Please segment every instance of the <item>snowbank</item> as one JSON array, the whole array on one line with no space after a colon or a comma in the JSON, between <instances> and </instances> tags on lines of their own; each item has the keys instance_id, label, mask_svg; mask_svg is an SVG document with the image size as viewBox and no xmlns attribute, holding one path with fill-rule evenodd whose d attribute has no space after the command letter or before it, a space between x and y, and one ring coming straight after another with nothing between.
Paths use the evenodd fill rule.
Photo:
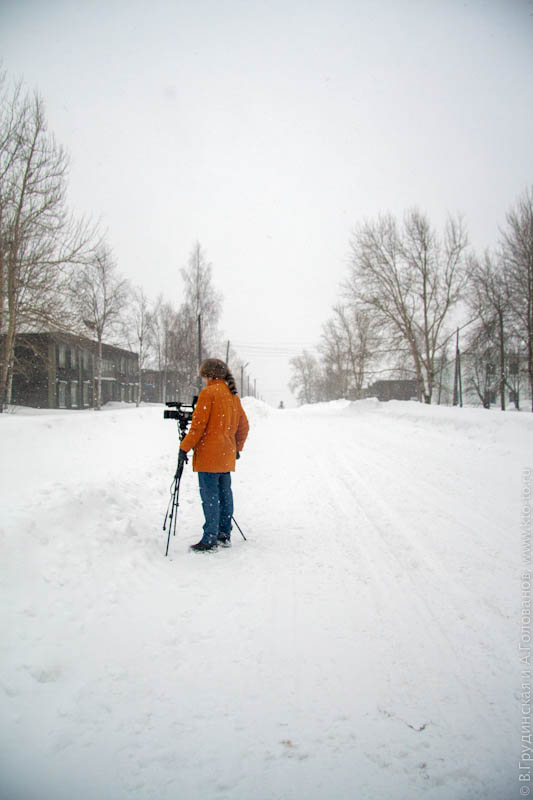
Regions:
<instances>
[{"instance_id":1,"label":"snowbank","mask_svg":"<svg viewBox=\"0 0 533 800\"><path fill-rule=\"evenodd\" d=\"M301 406L290 412L306 416L347 417L378 416L381 421L377 424L384 425L390 424L397 433L402 429L402 423L411 434L441 433L446 436L452 431L462 432L467 438L487 438L494 443L500 439L505 443L512 439L518 440L533 435L533 414L527 411L518 413L512 410L504 412L495 407L490 409L450 407L424 404L414 401L395 401L381 402L376 398L369 398L352 402L344 399ZM376 424L375 418L371 424Z\"/></svg>"},{"instance_id":2,"label":"snowbank","mask_svg":"<svg viewBox=\"0 0 533 800\"><path fill-rule=\"evenodd\" d=\"M295 409L288 409L292 412L302 413L310 415L329 415L337 413L352 405L351 401L340 399L339 400L309 404L305 404Z\"/></svg>"},{"instance_id":3,"label":"snowbank","mask_svg":"<svg viewBox=\"0 0 533 800\"><path fill-rule=\"evenodd\" d=\"M242 404L249 419L259 419L268 417L276 412L274 408L266 403L250 396L247 396L242 399Z\"/></svg>"},{"instance_id":4,"label":"snowbank","mask_svg":"<svg viewBox=\"0 0 533 800\"><path fill-rule=\"evenodd\" d=\"M398 401L380 402L374 398L350 403L342 412L348 415L375 412L380 414L385 425L388 420L397 430L400 423L405 423L406 427L421 434L441 432L445 436L452 431L461 432L469 439L487 438L494 443L501 439L504 444L514 439L518 444L523 437L533 436L533 414L526 412L517 413L513 411L503 412L495 407L491 409L450 407L424 404L413 401Z\"/></svg>"}]
</instances>

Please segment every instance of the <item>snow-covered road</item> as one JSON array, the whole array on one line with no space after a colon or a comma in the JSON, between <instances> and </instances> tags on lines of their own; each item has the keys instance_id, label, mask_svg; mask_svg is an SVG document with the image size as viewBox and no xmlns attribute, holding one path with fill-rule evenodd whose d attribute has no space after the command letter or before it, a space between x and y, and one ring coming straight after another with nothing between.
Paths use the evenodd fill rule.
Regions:
<instances>
[{"instance_id":1,"label":"snow-covered road","mask_svg":"<svg viewBox=\"0 0 533 800\"><path fill-rule=\"evenodd\" d=\"M279 412L251 399L244 401L253 429L234 478L235 516L248 538L245 543L235 529L232 548L202 555L187 550L200 537L202 518L195 476L188 469L182 482L178 533L165 560L166 535L160 530L177 453L176 425L162 419L162 407L1 416L2 673L0 795L8 800L126 800L326 800L413 800L507 800L519 796L517 763L520 752L520 668L518 650L520 611L520 494L523 469L531 466L533 415L424 407L414 403L338 402Z\"/></svg>"}]
</instances>

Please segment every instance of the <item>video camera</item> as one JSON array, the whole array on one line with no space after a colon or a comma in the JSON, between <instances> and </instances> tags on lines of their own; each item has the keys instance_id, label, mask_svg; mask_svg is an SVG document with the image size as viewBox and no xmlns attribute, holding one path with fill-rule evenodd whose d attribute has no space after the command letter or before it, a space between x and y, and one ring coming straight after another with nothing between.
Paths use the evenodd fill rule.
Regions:
<instances>
[{"instance_id":1,"label":"video camera","mask_svg":"<svg viewBox=\"0 0 533 800\"><path fill-rule=\"evenodd\" d=\"M192 415L198 399L195 395L191 404L173 401L169 402L166 402L167 409L164 410L164 419L172 419L176 420L183 434L192 420Z\"/></svg>"}]
</instances>

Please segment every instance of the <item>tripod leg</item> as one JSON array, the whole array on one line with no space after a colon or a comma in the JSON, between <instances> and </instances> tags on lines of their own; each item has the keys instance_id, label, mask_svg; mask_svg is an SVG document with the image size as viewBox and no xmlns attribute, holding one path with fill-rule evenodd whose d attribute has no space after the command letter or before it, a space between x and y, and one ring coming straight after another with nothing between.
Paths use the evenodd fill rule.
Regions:
<instances>
[{"instance_id":1,"label":"tripod leg","mask_svg":"<svg viewBox=\"0 0 533 800\"><path fill-rule=\"evenodd\" d=\"M177 520L177 514L179 503L178 499L181 476L176 477L175 486L171 502L171 506L168 531L167 544L165 556L168 556L169 547L171 532L175 536ZM167 517L168 515L168 509L167 511ZM166 525L166 518L165 519L165 523ZM165 526L163 528L165 531Z\"/></svg>"},{"instance_id":2,"label":"tripod leg","mask_svg":"<svg viewBox=\"0 0 533 800\"><path fill-rule=\"evenodd\" d=\"M177 482L176 490L174 496L174 509L173 518L171 522L171 530L173 526L172 532L174 537L176 534L177 516L178 512L179 500L178 500L181 475Z\"/></svg>"},{"instance_id":3,"label":"tripod leg","mask_svg":"<svg viewBox=\"0 0 533 800\"><path fill-rule=\"evenodd\" d=\"M245 541L247 540L244 534L234 517L232 515L232 519L242 536Z\"/></svg>"},{"instance_id":4,"label":"tripod leg","mask_svg":"<svg viewBox=\"0 0 533 800\"><path fill-rule=\"evenodd\" d=\"M169 502L169 506L168 506L164 521L163 527L163 531L167 530L166 529L168 519L172 512L172 501L173 503L172 497Z\"/></svg>"},{"instance_id":5,"label":"tripod leg","mask_svg":"<svg viewBox=\"0 0 533 800\"><path fill-rule=\"evenodd\" d=\"M167 542L165 556L166 558L168 555L169 547L171 531L170 526L169 527Z\"/></svg>"}]
</instances>

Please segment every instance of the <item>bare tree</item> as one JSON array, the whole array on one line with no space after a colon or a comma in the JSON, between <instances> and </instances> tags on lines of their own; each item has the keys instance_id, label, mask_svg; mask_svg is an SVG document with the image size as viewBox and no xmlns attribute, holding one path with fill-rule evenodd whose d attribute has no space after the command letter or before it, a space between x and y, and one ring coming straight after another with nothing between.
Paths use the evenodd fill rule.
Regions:
<instances>
[{"instance_id":1,"label":"bare tree","mask_svg":"<svg viewBox=\"0 0 533 800\"><path fill-rule=\"evenodd\" d=\"M515 206L507 215L507 227L502 233L502 252L508 281L510 302L514 320L514 328L527 354L528 375L532 412L533 410L533 187L524 193Z\"/></svg>"},{"instance_id":2,"label":"bare tree","mask_svg":"<svg viewBox=\"0 0 533 800\"><path fill-rule=\"evenodd\" d=\"M449 218L442 238L431 227L427 218L417 210L410 210L405 216L401 227L391 215L380 216L377 220L363 223L356 228L351 243L351 272L345 290L351 301L371 312L372 317L387 335L392 348L408 345L421 397L430 404L438 370L436 355L444 333L444 325L450 310L459 300L467 278L465 264L467 237L461 220Z\"/></svg>"},{"instance_id":3,"label":"bare tree","mask_svg":"<svg viewBox=\"0 0 533 800\"><path fill-rule=\"evenodd\" d=\"M175 316L172 330L170 336L170 361L176 376L178 391L182 396L187 396L196 392L199 384L198 371L198 360L199 356L198 345L198 320L192 307L184 302Z\"/></svg>"},{"instance_id":4,"label":"bare tree","mask_svg":"<svg viewBox=\"0 0 533 800\"><path fill-rule=\"evenodd\" d=\"M344 375L342 393L337 397L349 397L353 399L358 399L362 396L364 383L369 365L375 351L378 337L370 314L362 308L352 305L336 304L333 309L333 315L326 325L323 336L330 339L330 346L334 345L333 354L339 353L342 366L339 372ZM330 361L331 355L322 350L324 365L326 369L326 361Z\"/></svg>"},{"instance_id":5,"label":"bare tree","mask_svg":"<svg viewBox=\"0 0 533 800\"><path fill-rule=\"evenodd\" d=\"M0 81L0 333L2 340L0 379L0 408L9 401L13 372L16 335L19 331L52 326L61 328L65 323L68 277L66 268L82 258L93 234L83 222L75 223L67 212L65 200L68 164L67 155L48 132L42 102L38 95L24 95L20 85L10 91L5 88L5 81Z\"/></svg>"},{"instance_id":6,"label":"bare tree","mask_svg":"<svg viewBox=\"0 0 533 800\"><path fill-rule=\"evenodd\" d=\"M163 296L159 295L150 314L149 331L149 338L151 355L156 369L159 375L159 401L163 403L167 401L167 379L172 366L172 347L176 325L177 313L169 303L164 301Z\"/></svg>"},{"instance_id":7,"label":"bare tree","mask_svg":"<svg viewBox=\"0 0 533 800\"><path fill-rule=\"evenodd\" d=\"M202 360L211 347L215 345L217 338L217 330L222 304L221 296L214 287L212 281L212 265L208 262L205 253L198 241L191 252L186 268L181 270L185 286L185 301L178 312L179 326L179 339L174 342L176 368L181 372L184 367L186 373L182 379L188 384L194 385L197 375L198 361ZM187 354L183 353L178 357L177 353L182 351L183 346L188 347ZM201 324L201 343L198 339L199 319Z\"/></svg>"},{"instance_id":8,"label":"bare tree","mask_svg":"<svg viewBox=\"0 0 533 800\"><path fill-rule=\"evenodd\" d=\"M118 323L127 296L128 288L127 282L116 275L116 267L109 249L101 243L86 264L77 274L72 286L72 302L80 330L83 326L91 331L97 343L96 370L97 388L94 406L98 411L101 407L102 397L102 348L104 335L109 334Z\"/></svg>"},{"instance_id":9,"label":"bare tree","mask_svg":"<svg viewBox=\"0 0 533 800\"><path fill-rule=\"evenodd\" d=\"M146 365L149 354L151 339L151 330L153 319L147 297L142 287L138 287L130 290L127 305L127 311L123 314L121 322L123 337L129 350L138 354L138 380L136 402L137 407L141 404L143 384L143 371Z\"/></svg>"},{"instance_id":10,"label":"bare tree","mask_svg":"<svg viewBox=\"0 0 533 800\"><path fill-rule=\"evenodd\" d=\"M305 349L302 354L293 358L289 361L292 371L292 375L289 384L289 388L296 396L299 404L307 404L316 402L321 399L320 387L322 379L318 360Z\"/></svg>"},{"instance_id":11,"label":"bare tree","mask_svg":"<svg viewBox=\"0 0 533 800\"><path fill-rule=\"evenodd\" d=\"M467 394L474 393L485 408L490 408L494 391L494 383L495 365L497 361L497 355L495 322L493 318L490 322L477 324L468 332L466 349L462 356L462 362L464 370L464 386Z\"/></svg>"},{"instance_id":12,"label":"bare tree","mask_svg":"<svg viewBox=\"0 0 533 800\"><path fill-rule=\"evenodd\" d=\"M476 348L478 358L473 360L474 372L474 385L479 395L481 384L487 394L495 368L495 362L498 363L498 378L501 410L505 410L506 370L506 352L509 335L507 320L510 309L509 304L509 291L503 262L492 257L487 251L482 261L473 258L470 263L470 283L468 295L470 308L479 320L471 335L470 348ZM482 353L488 359L485 364L485 375L482 376L483 369L479 363L479 357ZM482 400L487 406L487 399Z\"/></svg>"},{"instance_id":13,"label":"bare tree","mask_svg":"<svg viewBox=\"0 0 533 800\"><path fill-rule=\"evenodd\" d=\"M201 315L202 323L202 334L206 345L211 344L211 339L216 333L221 311L221 294L217 292L212 283L212 266L209 262L199 242L197 242L191 252L188 262L187 267L181 270L185 288L185 302L190 308L191 316L195 321Z\"/></svg>"},{"instance_id":14,"label":"bare tree","mask_svg":"<svg viewBox=\"0 0 533 800\"><path fill-rule=\"evenodd\" d=\"M337 314L332 317L323 325L321 339L318 349L321 355L323 392L326 399L331 400L346 397L348 393L349 374L347 369L346 342L345 332L338 323Z\"/></svg>"}]
</instances>

